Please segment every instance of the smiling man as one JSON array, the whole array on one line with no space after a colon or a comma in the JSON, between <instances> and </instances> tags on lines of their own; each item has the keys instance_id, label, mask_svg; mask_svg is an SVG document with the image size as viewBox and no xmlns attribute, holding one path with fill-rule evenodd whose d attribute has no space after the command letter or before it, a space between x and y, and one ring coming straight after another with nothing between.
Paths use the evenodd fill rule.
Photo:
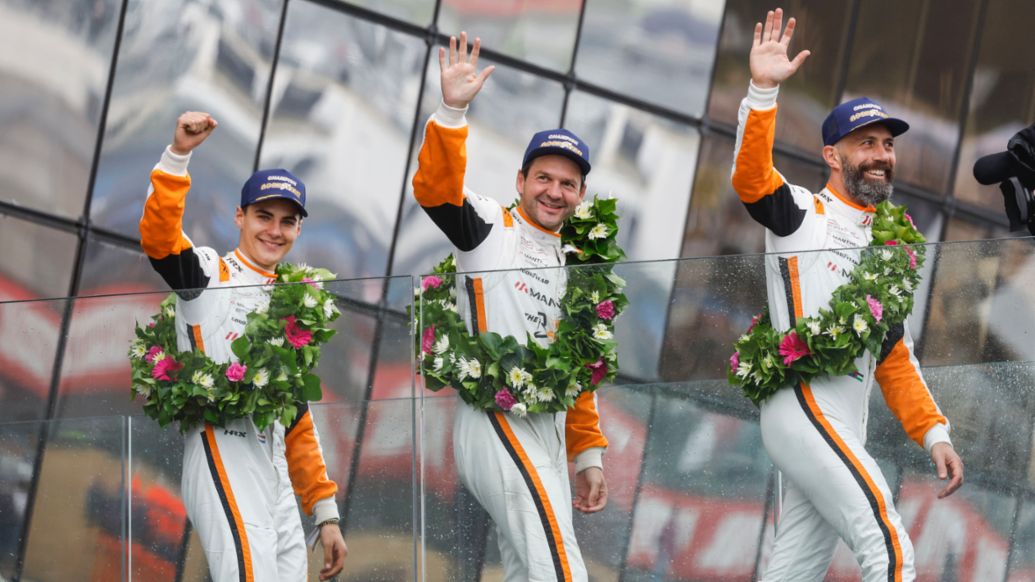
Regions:
<instances>
[{"instance_id":1,"label":"smiling man","mask_svg":"<svg viewBox=\"0 0 1035 582\"><path fill-rule=\"evenodd\" d=\"M458 275L459 309L471 333L490 331L525 342L529 334L544 345L549 342L561 317L560 301L565 292L566 276L564 269L540 269L564 265L559 229L583 199L590 167L588 146L571 132L562 128L538 132L530 139L514 181L520 202L509 210L494 200L465 190L467 121L464 113L494 68L476 69L481 42L477 39L468 58L466 33L461 34L458 49L457 38L451 38L447 63L445 48L440 49L442 102L427 124L413 186L417 201L454 246ZM459 402L453 428L454 456L462 482L495 521L506 581L587 580L587 574L572 526L572 507L586 513L599 512L608 502L601 457L607 443L600 430L594 395L587 391L566 414L496 414ZM572 500L568 472L568 460L575 462L576 495Z\"/></svg>"},{"instance_id":2,"label":"smiling man","mask_svg":"<svg viewBox=\"0 0 1035 582\"><path fill-rule=\"evenodd\" d=\"M342 570L347 549L341 533L335 500L336 484L328 478L319 439L306 402L298 402L299 413L289 427L278 422L259 432L251 418L234 420L220 429L207 423L185 435L182 481L182 494L189 517L200 538L212 577L217 582L306 581L308 568L305 541L294 495L300 496L304 512L314 515L325 555L320 580L330 579ZM276 282L276 267L292 247L301 230L306 200L305 184L285 169L259 170L244 184L234 221L241 232L237 248L221 257L209 247L195 247L182 228L185 201L192 184L187 168L192 152L214 132L218 123L207 113L186 112L178 118L173 140L152 171L150 187L140 223L141 244L152 265L177 294L176 311L177 346L181 351L199 350L218 363L237 361L231 350L232 341L243 334L248 314L270 304L269 284Z\"/></svg>"},{"instance_id":3,"label":"smiling man","mask_svg":"<svg viewBox=\"0 0 1035 582\"><path fill-rule=\"evenodd\" d=\"M866 350L854 361L858 374L818 377L811 382L779 390L760 405L760 423L765 448L784 479L783 503L765 582L803 582L823 580L839 537L854 551L865 581L907 582L915 579L912 545L877 462L864 448L870 389L878 382L887 404L909 437L928 452L940 479L949 479L938 498L953 494L963 483L963 464L949 440L949 423L936 405L924 381L907 325L891 327L877 358ZM879 103L864 97L835 106L822 125L823 158L831 174L825 188L816 193L786 182L772 164L779 85L796 72L810 52L803 51L790 60L787 51L796 25L793 18L782 31L782 10L769 11L765 24L756 23L750 56L751 84L741 107L731 183L752 217L766 227L766 273L769 311L774 329L782 333L829 306L834 290L846 283L861 259L861 249L870 245L875 206L891 197L895 161L894 138L908 130L908 123L890 116Z\"/></svg>"}]
</instances>

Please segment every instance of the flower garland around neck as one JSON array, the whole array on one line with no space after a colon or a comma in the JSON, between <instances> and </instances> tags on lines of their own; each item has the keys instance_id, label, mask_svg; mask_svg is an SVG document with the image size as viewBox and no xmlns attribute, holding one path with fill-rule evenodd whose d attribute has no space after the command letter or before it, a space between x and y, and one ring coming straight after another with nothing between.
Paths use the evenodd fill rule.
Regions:
<instances>
[{"instance_id":1,"label":"flower garland around neck","mask_svg":"<svg viewBox=\"0 0 1035 582\"><path fill-rule=\"evenodd\" d=\"M144 398L144 412L163 426L177 420L183 433L204 421L222 427L232 420L251 416L259 430L265 429L278 419L286 427L294 420L300 403L321 400L322 394L319 377L312 373L319 360L322 345L337 332L328 326L340 315L333 294L324 289L323 282L336 277L327 270L300 265L281 264L276 269L278 283L272 286L268 301L248 315L243 335L232 342L231 349L238 361L218 364L198 350L177 350L176 315L177 296L174 292L163 300L158 311L146 326L138 325L129 352L132 375L132 395Z\"/></svg>"},{"instance_id":2,"label":"flower garland around neck","mask_svg":"<svg viewBox=\"0 0 1035 582\"><path fill-rule=\"evenodd\" d=\"M833 291L829 307L820 309L818 315L799 318L793 328L785 332L774 330L767 309L754 317L748 331L734 343L735 353L730 357L727 372L728 382L741 390L757 406L781 388L810 382L816 376L840 376L857 372L855 360L866 350L878 357L889 329L902 324L913 309L915 292L921 281L920 268L923 264L926 250L922 244L925 240L904 208L885 201L877 206L873 221L870 248L862 250L860 262L849 275L850 280Z\"/></svg>"},{"instance_id":3,"label":"flower garland around neck","mask_svg":"<svg viewBox=\"0 0 1035 582\"><path fill-rule=\"evenodd\" d=\"M561 303L562 316L551 342L541 347L530 333L524 346L517 338L488 332L471 335L457 311L454 256L450 255L434 268L434 275L423 277L415 295L414 308L420 312L415 342L426 387L435 392L449 385L456 389L463 401L479 409L511 412L516 415L559 412L572 407L580 394L595 391L603 380L613 380L618 370L617 343L614 337L614 320L629 304L623 292L625 281L613 272L613 264L626 256L615 240L618 230L615 198L595 198L580 204L561 230L562 249L568 265L578 267L566 269L567 283Z\"/></svg>"}]
</instances>

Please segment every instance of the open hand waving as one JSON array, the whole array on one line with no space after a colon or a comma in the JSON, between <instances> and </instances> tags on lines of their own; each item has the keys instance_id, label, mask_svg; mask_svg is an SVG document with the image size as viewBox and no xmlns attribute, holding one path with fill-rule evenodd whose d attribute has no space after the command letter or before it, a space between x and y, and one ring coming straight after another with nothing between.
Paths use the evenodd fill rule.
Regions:
<instances>
[{"instance_id":1,"label":"open hand waving","mask_svg":"<svg viewBox=\"0 0 1035 582\"><path fill-rule=\"evenodd\" d=\"M471 102L481 89L484 83L494 70L495 66L488 66L479 73L477 69L477 63L480 51L480 38L475 38L470 55L467 54L467 32L461 32L459 44L459 49L456 37L450 37L448 64L444 47L439 48L439 57L441 73L441 83L443 102L447 105L454 108L463 109Z\"/></svg>"},{"instance_id":2,"label":"open hand waving","mask_svg":"<svg viewBox=\"0 0 1035 582\"><path fill-rule=\"evenodd\" d=\"M749 59L752 82L759 88L771 88L777 86L794 74L811 53L808 49L801 51L791 60L788 56L788 46L793 36L796 24L794 17L788 20L786 28L781 35L783 11L779 7L774 11L768 11L765 24L755 23L754 38Z\"/></svg>"}]
</instances>

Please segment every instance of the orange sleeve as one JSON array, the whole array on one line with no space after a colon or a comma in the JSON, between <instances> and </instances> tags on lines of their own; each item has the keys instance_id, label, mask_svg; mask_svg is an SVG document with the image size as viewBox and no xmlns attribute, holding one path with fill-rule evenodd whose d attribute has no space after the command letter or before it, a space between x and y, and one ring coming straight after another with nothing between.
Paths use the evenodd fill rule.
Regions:
<instances>
[{"instance_id":1,"label":"orange sleeve","mask_svg":"<svg viewBox=\"0 0 1035 582\"><path fill-rule=\"evenodd\" d=\"M948 425L948 421L938 408L919 372L917 365L904 341L899 339L889 353L876 368L876 377L888 406L901 423L909 438L918 443L921 447L925 447L924 438L928 431L937 424Z\"/></svg>"},{"instance_id":2,"label":"orange sleeve","mask_svg":"<svg viewBox=\"0 0 1035 582\"><path fill-rule=\"evenodd\" d=\"M426 124L424 141L418 156L418 169L412 181L415 198L421 206L427 208L445 205L462 206L464 199L463 191L466 168L466 141L468 133L468 126L454 128L441 126L432 119Z\"/></svg>"},{"instance_id":3,"label":"orange sleeve","mask_svg":"<svg viewBox=\"0 0 1035 582\"><path fill-rule=\"evenodd\" d=\"M566 418L566 447L569 460L574 460L577 455L590 448L604 448L608 447L608 441L601 432L595 395L590 392L584 392L577 398L573 407L568 410Z\"/></svg>"},{"instance_id":4,"label":"orange sleeve","mask_svg":"<svg viewBox=\"0 0 1035 582\"><path fill-rule=\"evenodd\" d=\"M773 195L784 183L782 176L775 170L772 153L774 144L777 107L763 110L750 110L742 130L739 148L736 152L732 184L742 202L749 204L757 202L767 196Z\"/></svg>"},{"instance_id":5,"label":"orange sleeve","mask_svg":"<svg viewBox=\"0 0 1035 582\"><path fill-rule=\"evenodd\" d=\"M151 190L145 203L142 217L139 224L141 239L141 246L150 259L163 259L171 255L179 255L182 251L192 247L190 240L183 234L182 225L186 197L191 185L190 175L173 175L156 169L151 172Z\"/></svg>"},{"instance_id":6,"label":"orange sleeve","mask_svg":"<svg viewBox=\"0 0 1035 582\"><path fill-rule=\"evenodd\" d=\"M303 510L307 515L311 515L315 504L320 500L333 497L338 490L337 486L328 476L325 462L310 411L306 409L291 427L286 432L286 455L289 473L294 491L300 497Z\"/></svg>"}]
</instances>

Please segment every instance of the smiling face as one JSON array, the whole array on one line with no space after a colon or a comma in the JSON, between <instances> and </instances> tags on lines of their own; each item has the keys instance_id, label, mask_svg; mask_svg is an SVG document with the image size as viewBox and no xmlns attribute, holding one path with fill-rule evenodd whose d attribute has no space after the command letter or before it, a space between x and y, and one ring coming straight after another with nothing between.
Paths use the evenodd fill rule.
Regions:
<instances>
[{"instance_id":1,"label":"smiling face","mask_svg":"<svg viewBox=\"0 0 1035 582\"><path fill-rule=\"evenodd\" d=\"M239 207L236 212L235 221L240 231L239 249L260 267L272 272L291 248L301 231L301 217L298 205L284 199L272 199L249 205L243 209Z\"/></svg>"},{"instance_id":2,"label":"smiling face","mask_svg":"<svg viewBox=\"0 0 1035 582\"><path fill-rule=\"evenodd\" d=\"M872 124L858 129L849 134L832 146L826 146L823 152L824 158L831 170L831 183L835 188L844 193L863 206L875 205L889 198L892 194L895 163L894 138L889 130L881 124Z\"/></svg>"},{"instance_id":3,"label":"smiling face","mask_svg":"<svg viewBox=\"0 0 1035 582\"><path fill-rule=\"evenodd\" d=\"M527 217L546 230L557 231L582 200L585 193L586 186L579 166L569 158L559 155L545 155L533 159L526 171L518 170L516 187L520 197L520 206Z\"/></svg>"}]
</instances>

